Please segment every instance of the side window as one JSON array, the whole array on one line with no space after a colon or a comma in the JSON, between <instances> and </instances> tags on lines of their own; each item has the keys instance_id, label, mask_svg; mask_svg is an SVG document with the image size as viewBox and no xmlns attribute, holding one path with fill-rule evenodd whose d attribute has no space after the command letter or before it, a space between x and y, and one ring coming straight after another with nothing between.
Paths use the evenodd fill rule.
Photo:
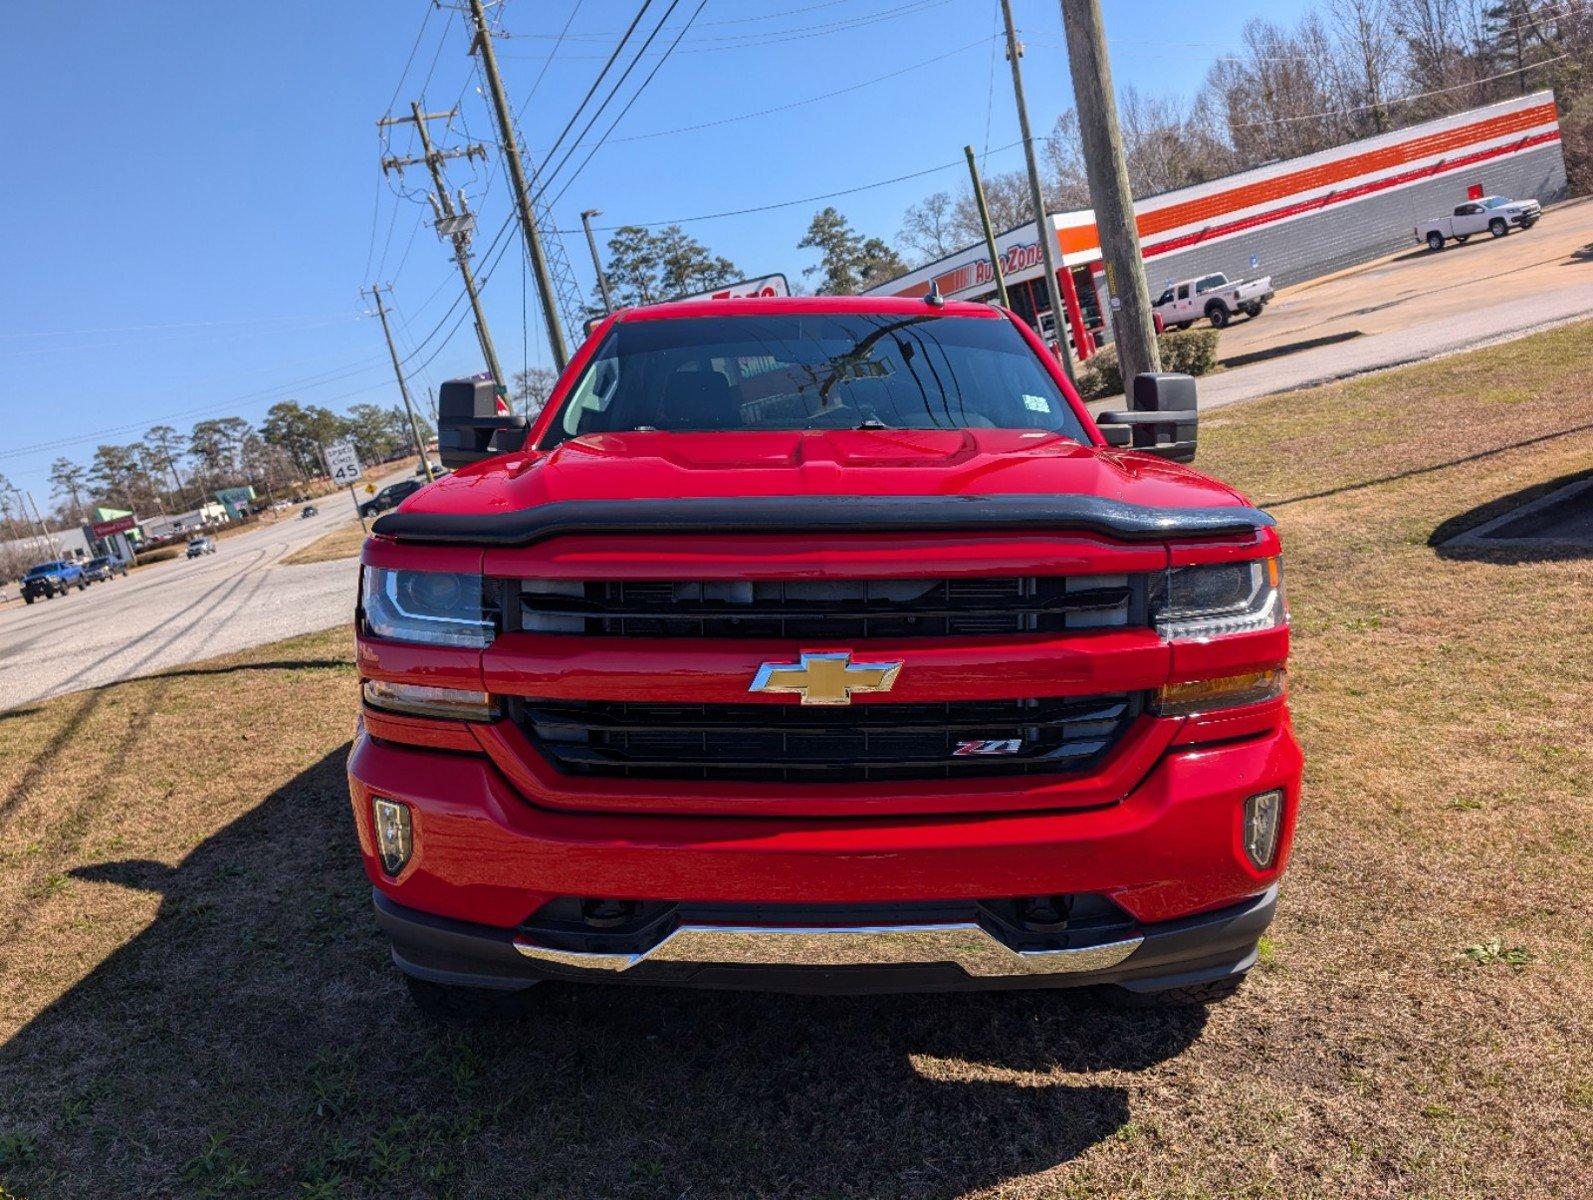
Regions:
<instances>
[{"instance_id":1,"label":"side window","mask_svg":"<svg viewBox=\"0 0 1593 1200\"><path fill-rule=\"evenodd\" d=\"M1226 284L1226 277L1222 274L1213 274L1201 279L1196 286L1196 295L1220 288Z\"/></svg>"},{"instance_id":2,"label":"side window","mask_svg":"<svg viewBox=\"0 0 1593 1200\"><path fill-rule=\"evenodd\" d=\"M1163 305L1172 301L1173 297L1173 289L1168 287L1155 302L1156 305Z\"/></svg>"},{"instance_id":3,"label":"side window","mask_svg":"<svg viewBox=\"0 0 1593 1200\"><path fill-rule=\"evenodd\" d=\"M1186 283L1178 286L1177 291L1177 298L1181 300L1189 299L1190 289L1190 285Z\"/></svg>"},{"instance_id":4,"label":"side window","mask_svg":"<svg viewBox=\"0 0 1593 1200\"><path fill-rule=\"evenodd\" d=\"M591 364L577 388L566 403L560 425L566 437L577 437L586 414L606 411L618 389L620 374L613 341Z\"/></svg>"}]
</instances>

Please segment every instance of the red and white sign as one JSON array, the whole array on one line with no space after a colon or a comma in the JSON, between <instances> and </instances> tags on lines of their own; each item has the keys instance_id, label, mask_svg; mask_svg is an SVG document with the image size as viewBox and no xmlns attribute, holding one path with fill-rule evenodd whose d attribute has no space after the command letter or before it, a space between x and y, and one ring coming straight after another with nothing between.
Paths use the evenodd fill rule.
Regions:
<instances>
[{"instance_id":1,"label":"red and white sign","mask_svg":"<svg viewBox=\"0 0 1593 1200\"><path fill-rule=\"evenodd\" d=\"M731 283L709 291L677 298L684 300L754 298L763 297L782 297L790 295L788 281L783 274L777 273L762 277Z\"/></svg>"},{"instance_id":2,"label":"red and white sign","mask_svg":"<svg viewBox=\"0 0 1593 1200\"><path fill-rule=\"evenodd\" d=\"M104 521L93 523L90 528L96 538L103 539L133 529L136 523L136 519L132 514Z\"/></svg>"}]
</instances>

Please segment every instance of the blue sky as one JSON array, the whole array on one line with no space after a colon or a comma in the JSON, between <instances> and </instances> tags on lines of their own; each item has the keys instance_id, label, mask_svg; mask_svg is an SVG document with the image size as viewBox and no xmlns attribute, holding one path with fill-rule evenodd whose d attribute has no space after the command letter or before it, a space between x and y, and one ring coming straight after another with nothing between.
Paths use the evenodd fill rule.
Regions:
<instances>
[{"instance_id":1,"label":"blue sky","mask_svg":"<svg viewBox=\"0 0 1593 1200\"><path fill-rule=\"evenodd\" d=\"M333 406L398 400L379 328L357 295L362 282L392 282L405 354L437 326L459 291L449 256L422 220L418 175L408 197L380 177L376 118L422 94L432 110L462 105L453 140L490 138L490 112L472 77L463 18L423 0L280 0L195 6L170 0L12 5L0 49L0 100L9 117L0 338L0 472L47 504L49 463L61 453L87 462L96 443L134 441L147 426L238 414L256 422L281 398ZM909 203L962 182L961 146L1002 147L1018 140L1010 87L995 43L997 0L710 0L674 56L554 206L558 226L577 230L582 208L603 209L599 225L661 221L798 199L955 163L946 170L837 199L688 224L687 229L750 273L781 270L796 278L812 256L794 248L814 210L833 201L860 229L894 239ZM540 158L638 7L630 0L509 0L493 9L507 35L497 45L512 102L524 105L523 134ZM1117 83L1156 92L1192 93L1212 57L1231 50L1250 17L1292 20L1304 0L1233 0L1172 23L1165 2L1104 0ZM1014 0L1033 124L1043 130L1071 100L1057 0ZM549 361L533 295L525 294L517 243L485 285L489 323L506 370ZM468 322L448 343L436 336L417 355L416 391L482 367ZM451 181L469 193L490 239L510 210L501 169L494 162L451 165ZM801 101L895 73L890 79L780 112L673 134L669 131ZM583 289L592 277L579 232L565 243ZM646 60L592 135L602 131L653 62ZM991 173L1021 164L1016 148L989 155ZM586 152L582 148L549 191L557 194ZM550 62L554 39L574 10L568 38ZM681 25L697 1L682 0L670 25ZM409 152L407 130L392 148Z\"/></svg>"}]
</instances>

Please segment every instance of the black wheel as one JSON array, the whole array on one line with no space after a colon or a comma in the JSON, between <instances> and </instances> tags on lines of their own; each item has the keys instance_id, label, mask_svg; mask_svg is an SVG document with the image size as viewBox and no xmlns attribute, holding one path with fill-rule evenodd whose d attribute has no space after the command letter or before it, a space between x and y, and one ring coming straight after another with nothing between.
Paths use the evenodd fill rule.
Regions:
<instances>
[{"instance_id":1,"label":"black wheel","mask_svg":"<svg viewBox=\"0 0 1593 1200\"><path fill-rule=\"evenodd\" d=\"M1465 244L1471 235L1457 235L1455 239L1458 244Z\"/></svg>"},{"instance_id":2,"label":"black wheel","mask_svg":"<svg viewBox=\"0 0 1593 1200\"><path fill-rule=\"evenodd\" d=\"M1489 231L1493 237L1498 238L1504 237L1508 232L1508 226L1506 221L1501 218L1493 218L1489 224Z\"/></svg>"},{"instance_id":3,"label":"black wheel","mask_svg":"<svg viewBox=\"0 0 1593 1200\"><path fill-rule=\"evenodd\" d=\"M1247 304L1242 306L1242 311L1252 319L1259 316L1262 310L1260 304Z\"/></svg>"},{"instance_id":4,"label":"black wheel","mask_svg":"<svg viewBox=\"0 0 1593 1200\"><path fill-rule=\"evenodd\" d=\"M1189 321L1176 323L1173 327L1176 331L1183 331L1189 329L1193 323Z\"/></svg>"},{"instance_id":5,"label":"black wheel","mask_svg":"<svg viewBox=\"0 0 1593 1200\"><path fill-rule=\"evenodd\" d=\"M1435 251L1440 251L1444 248L1445 240L1442 234L1435 231L1429 233L1425 239L1430 250Z\"/></svg>"},{"instance_id":6,"label":"black wheel","mask_svg":"<svg viewBox=\"0 0 1593 1200\"><path fill-rule=\"evenodd\" d=\"M1231 315L1228 309L1223 304L1212 304L1206 311L1206 315L1212 327L1218 329L1226 328L1231 319Z\"/></svg>"},{"instance_id":7,"label":"black wheel","mask_svg":"<svg viewBox=\"0 0 1593 1200\"><path fill-rule=\"evenodd\" d=\"M534 987L521 990L503 990L444 985L406 975L404 977L412 1001L422 1015L430 1020L456 1022L516 1018L528 1014Z\"/></svg>"},{"instance_id":8,"label":"black wheel","mask_svg":"<svg viewBox=\"0 0 1593 1200\"><path fill-rule=\"evenodd\" d=\"M1244 983L1245 972L1204 983L1171 988L1155 992L1142 993L1119 987L1106 988L1106 1000L1117 1007L1143 1009L1152 1008L1184 1008L1204 1006L1222 1001L1234 995Z\"/></svg>"},{"instance_id":9,"label":"black wheel","mask_svg":"<svg viewBox=\"0 0 1593 1200\"><path fill-rule=\"evenodd\" d=\"M25 604L30 605L34 604L36 597L30 595L24 596Z\"/></svg>"}]
</instances>

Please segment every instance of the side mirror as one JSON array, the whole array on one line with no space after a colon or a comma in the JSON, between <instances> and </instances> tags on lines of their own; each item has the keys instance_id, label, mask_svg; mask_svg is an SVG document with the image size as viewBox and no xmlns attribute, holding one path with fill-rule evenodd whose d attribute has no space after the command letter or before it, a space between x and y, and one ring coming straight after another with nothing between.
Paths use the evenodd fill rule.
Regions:
<instances>
[{"instance_id":1,"label":"side mirror","mask_svg":"<svg viewBox=\"0 0 1593 1200\"><path fill-rule=\"evenodd\" d=\"M444 382L438 392L438 434L439 456L444 467L455 468L493 456L523 448L529 430L526 417L509 414L498 396L496 384L492 380L463 379Z\"/></svg>"},{"instance_id":2,"label":"side mirror","mask_svg":"<svg viewBox=\"0 0 1593 1200\"><path fill-rule=\"evenodd\" d=\"M1097 417L1098 426L1125 426L1133 449L1179 462L1189 462L1195 458L1198 420L1195 380L1189 375L1172 373L1142 373L1133 378L1132 411L1105 411ZM1123 436L1103 427L1102 432L1111 445L1123 444L1113 439Z\"/></svg>"}]
</instances>

